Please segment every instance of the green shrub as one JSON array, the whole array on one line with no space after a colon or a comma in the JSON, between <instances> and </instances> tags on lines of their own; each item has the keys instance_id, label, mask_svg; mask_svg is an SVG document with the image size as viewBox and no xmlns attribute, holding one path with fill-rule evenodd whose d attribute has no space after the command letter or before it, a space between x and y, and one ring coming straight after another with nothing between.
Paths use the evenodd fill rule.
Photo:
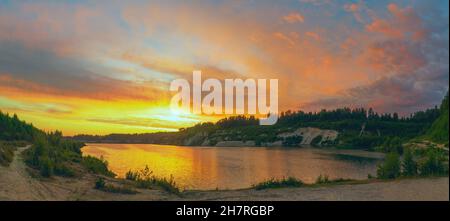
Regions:
<instances>
[{"instance_id":1,"label":"green shrub","mask_svg":"<svg viewBox=\"0 0 450 221\"><path fill-rule=\"evenodd\" d=\"M328 183L330 182L328 177L327 175L321 176L323 175L319 175L317 178L315 183L317 184L321 184Z\"/></svg>"},{"instance_id":2,"label":"green shrub","mask_svg":"<svg viewBox=\"0 0 450 221\"><path fill-rule=\"evenodd\" d=\"M176 194L180 192L179 188L176 183L173 176L171 174L169 179L164 178L166 177L161 178L157 177L153 177L153 180L154 184L155 184L163 189L168 192Z\"/></svg>"},{"instance_id":3,"label":"green shrub","mask_svg":"<svg viewBox=\"0 0 450 221\"><path fill-rule=\"evenodd\" d=\"M336 179L328 179L330 178L326 175L319 175L316 180L315 184L324 184L341 183L351 181L353 180L351 179L338 178Z\"/></svg>"},{"instance_id":4,"label":"green shrub","mask_svg":"<svg viewBox=\"0 0 450 221\"><path fill-rule=\"evenodd\" d=\"M139 174L138 172L134 172L130 170L125 174L125 179L135 181L139 179Z\"/></svg>"},{"instance_id":5,"label":"green shrub","mask_svg":"<svg viewBox=\"0 0 450 221\"><path fill-rule=\"evenodd\" d=\"M104 178L99 177L96 181L95 184L95 189L101 189L105 188L105 182Z\"/></svg>"},{"instance_id":6,"label":"green shrub","mask_svg":"<svg viewBox=\"0 0 450 221\"><path fill-rule=\"evenodd\" d=\"M169 179L157 177L155 176L150 179L140 179L136 180L137 187L142 188L151 188L155 186L161 187L164 190L170 193L172 193L176 194L180 193L180 189L179 188L174 180L173 176L171 175Z\"/></svg>"},{"instance_id":7,"label":"green shrub","mask_svg":"<svg viewBox=\"0 0 450 221\"><path fill-rule=\"evenodd\" d=\"M42 162L40 162L40 159L44 159L42 158L44 157L48 158L49 154L48 148L49 150L48 144L44 136L45 135L37 135L34 139L32 147L26 151L24 153L25 162L30 166L37 169L40 169Z\"/></svg>"},{"instance_id":8,"label":"green shrub","mask_svg":"<svg viewBox=\"0 0 450 221\"><path fill-rule=\"evenodd\" d=\"M82 165L91 172L97 174L106 175L104 176L114 177L117 175L108 169L108 162L101 157L99 160L98 158L91 156L86 156L82 158Z\"/></svg>"},{"instance_id":9,"label":"green shrub","mask_svg":"<svg viewBox=\"0 0 450 221\"><path fill-rule=\"evenodd\" d=\"M53 164L48 158L44 156L39 159L40 165L40 172L41 176L45 177L49 177L53 175L54 173L54 169Z\"/></svg>"},{"instance_id":10,"label":"green shrub","mask_svg":"<svg viewBox=\"0 0 450 221\"><path fill-rule=\"evenodd\" d=\"M173 176L171 175L169 179L163 177L163 178L155 176L148 166L145 167L145 168L139 171L134 171L136 172L131 171L131 170L126 173L125 177L127 180L131 180L136 182L137 187L142 188L151 188L154 186L158 186L160 187L167 192L176 194L180 193L180 190L175 181Z\"/></svg>"},{"instance_id":11,"label":"green shrub","mask_svg":"<svg viewBox=\"0 0 450 221\"><path fill-rule=\"evenodd\" d=\"M392 179L397 178L400 174L400 169L401 171L400 165L400 161L399 154L395 153L396 152L391 152L386 155L386 158L384 163L378 166L377 173L377 177L381 179Z\"/></svg>"},{"instance_id":12,"label":"green shrub","mask_svg":"<svg viewBox=\"0 0 450 221\"><path fill-rule=\"evenodd\" d=\"M68 177L74 177L75 175L75 171L71 168L67 166L64 164L61 163L54 166L54 174L59 176Z\"/></svg>"},{"instance_id":13,"label":"green shrub","mask_svg":"<svg viewBox=\"0 0 450 221\"><path fill-rule=\"evenodd\" d=\"M404 176L413 176L417 175L417 171L418 167L416 161L415 163L413 152L408 148L407 147L404 151L403 161L402 165L403 169L402 174Z\"/></svg>"},{"instance_id":14,"label":"green shrub","mask_svg":"<svg viewBox=\"0 0 450 221\"><path fill-rule=\"evenodd\" d=\"M130 188L124 187L119 187L111 185L106 185L105 187L100 190L102 190L106 192L114 193L125 194L134 194L138 193L138 192Z\"/></svg>"},{"instance_id":15,"label":"green shrub","mask_svg":"<svg viewBox=\"0 0 450 221\"><path fill-rule=\"evenodd\" d=\"M273 178L251 186L257 190L259 190L273 188L292 187L300 187L304 185L304 183L300 180L297 179L293 177L289 177L287 178L288 179L284 178L280 180L276 179Z\"/></svg>"},{"instance_id":16,"label":"green shrub","mask_svg":"<svg viewBox=\"0 0 450 221\"><path fill-rule=\"evenodd\" d=\"M110 184L106 184L105 179L101 177L100 177L96 180L94 188L105 192L115 193L126 194L135 194L138 192L130 188L124 187L120 187L114 186Z\"/></svg>"},{"instance_id":17,"label":"green shrub","mask_svg":"<svg viewBox=\"0 0 450 221\"><path fill-rule=\"evenodd\" d=\"M74 170L69 167L71 162L75 162L77 163L81 161L81 152L80 148L84 145L83 143L67 140L63 140L61 132L56 131L48 134L42 133L36 133L33 138L33 143L32 147L25 151L23 155L26 164L31 167L40 171L41 175L45 177L49 177L53 175L64 176L70 177L75 176Z\"/></svg>"},{"instance_id":18,"label":"green shrub","mask_svg":"<svg viewBox=\"0 0 450 221\"><path fill-rule=\"evenodd\" d=\"M16 146L13 145L8 142L0 142L0 166L9 166L9 165L12 161L14 157L14 151L16 150Z\"/></svg>"},{"instance_id":19,"label":"green shrub","mask_svg":"<svg viewBox=\"0 0 450 221\"><path fill-rule=\"evenodd\" d=\"M431 176L448 175L448 166L445 166L444 161L445 161L445 157L438 150L434 149L429 149L426 154L425 158L422 162L419 167L420 174L423 176Z\"/></svg>"}]
</instances>

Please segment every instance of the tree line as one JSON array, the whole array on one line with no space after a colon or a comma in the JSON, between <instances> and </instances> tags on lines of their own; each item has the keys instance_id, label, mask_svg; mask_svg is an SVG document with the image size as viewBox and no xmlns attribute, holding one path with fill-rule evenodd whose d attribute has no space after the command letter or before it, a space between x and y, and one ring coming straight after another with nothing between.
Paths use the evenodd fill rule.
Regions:
<instances>
[{"instance_id":1,"label":"tree line","mask_svg":"<svg viewBox=\"0 0 450 221\"><path fill-rule=\"evenodd\" d=\"M356 148L373 149L383 147L382 151L387 151L395 149L401 149L401 144L407 140L426 133L432 125L445 111L442 104L440 108L436 107L413 113L407 116L401 116L397 113L377 113L373 109L357 108L352 109L347 107L330 110L322 110L317 112L289 111L281 112L277 124L269 126L260 126L257 118L253 116L233 116L222 119L216 122L205 122L186 128L180 128L178 132L166 132L135 134L112 134L103 136L81 135L74 136L73 139L88 142L95 142L148 143L163 144L184 145L186 141L203 137L197 142L191 142L191 145L200 145L207 137L212 146L218 140L228 139L245 141L252 140L257 144L275 141L279 133L292 131L300 127L313 127L336 130L339 132L338 140L331 144L345 148ZM284 141L287 145L302 139L297 137L294 141ZM448 105L448 94L446 100Z\"/></svg>"}]
</instances>

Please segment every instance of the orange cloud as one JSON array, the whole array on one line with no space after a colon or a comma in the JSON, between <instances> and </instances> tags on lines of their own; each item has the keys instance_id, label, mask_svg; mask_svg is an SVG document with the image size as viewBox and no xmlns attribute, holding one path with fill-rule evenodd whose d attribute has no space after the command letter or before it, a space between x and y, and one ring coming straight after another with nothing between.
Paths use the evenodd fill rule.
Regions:
<instances>
[{"instance_id":1,"label":"orange cloud","mask_svg":"<svg viewBox=\"0 0 450 221\"><path fill-rule=\"evenodd\" d=\"M428 92L417 89L412 82L420 78L433 78L445 83L446 79L440 73L447 73L441 65L434 65L436 70L430 68L429 59L437 53L444 57L447 53L438 51L448 48L448 40L429 42L431 29L413 8L391 4L386 7L387 16L370 11L363 1L346 5L344 9L354 15L361 24L355 25L344 19L329 19L333 14L330 9L321 9L336 3L328 0L301 0L316 8L317 13L310 13L307 6L301 12L292 12L292 7L273 7L272 3L248 4L259 8L243 13L240 1L215 4L204 3L182 4L175 5L151 3L115 5L120 3L114 2L106 7L102 5L78 6L60 4L50 5L43 3L26 4L17 11L0 10L0 76L0 95L9 101L0 101L0 107L26 114L26 118L46 128L57 128L61 126L72 134L80 127L87 133L125 132L128 128L129 132L151 131L170 123L169 131L178 126L189 126L189 119L210 120L205 116L190 116L182 123L172 125L168 119L156 119L169 111L166 107L169 99L168 84L174 78L191 78L192 71L201 69L205 78L279 78L280 110L295 109L306 107L312 110L344 104L379 104L379 100L390 96L378 92L384 89L402 93L401 97L406 97L409 87L415 95ZM414 72L404 85L396 79L409 72ZM426 79L420 86L431 85L435 88L441 88ZM406 105L400 102L391 101L385 103ZM170 119L176 122L179 117L170 115ZM37 19L25 19L26 15L30 15ZM370 97L370 91L380 97ZM358 93L366 96L354 98ZM305 15L309 18L305 24ZM64 126L65 119L69 126ZM342 6L336 7L342 11Z\"/></svg>"},{"instance_id":2,"label":"orange cloud","mask_svg":"<svg viewBox=\"0 0 450 221\"><path fill-rule=\"evenodd\" d=\"M15 78L11 75L7 74L0 74L0 88L3 93L9 92L21 94L26 94L34 96L48 96L84 98L96 100L127 100L150 101L170 98L170 93L163 86L163 89L158 89L156 82L147 82L139 84L128 82L122 82L117 80L113 80L102 82L94 81L90 82L86 82L84 86L93 88L86 88L86 90L73 90L59 89L51 86L40 84L22 79Z\"/></svg>"},{"instance_id":3,"label":"orange cloud","mask_svg":"<svg viewBox=\"0 0 450 221\"><path fill-rule=\"evenodd\" d=\"M356 12L360 10L360 6L358 4L354 3L350 4L345 5L345 9L348 11L352 12Z\"/></svg>"},{"instance_id":4,"label":"orange cloud","mask_svg":"<svg viewBox=\"0 0 450 221\"><path fill-rule=\"evenodd\" d=\"M306 32L306 36L307 36L314 39L314 40L319 41L320 39L320 35L314 32Z\"/></svg>"},{"instance_id":5,"label":"orange cloud","mask_svg":"<svg viewBox=\"0 0 450 221\"><path fill-rule=\"evenodd\" d=\"M304 21L304 16L298 12L293 12L285 16L283 16L283 20L287 22L292 24L295 23L299 23L297 22L303 23Z\"/></svg>"},{"instance_id":6,"label":"orange cloud","mask_svg":"<svg viewBox=\"0 0 450 221\"><path fill-rule=\"evenodd\" d=\"M365 10L367 9L363 1L358 2L360 3L354 3L346 4L344 7L344 8L347 12L351 12L354 16L357 21L361 23L364 23L364 21L363 17L361 13L363 9Z\"/></svg>"},{"instance_id":7,"label":"orange cloud","mask_svg":"<svg viewBox=\"0 0 450 221\"><path fill-rule=\"evenodd\" d=\"M412 34L414 40L422 40L427 36L428 30L424 28L423 23L421 19L415 11L410 7L403 8L399 8L396 4L390 4L386 7L392 16L390 19L375 19L372 23L367 25L366 28L369 32L379 33L383 34L388 37L395 38L404 38L408 36L408 34Z\"/></svg>"},{"instance_id":8,"label":"orange cloud","mask_svg":"<svg viewBox=\"0 0 450 221\"><path fill-rule=\"evenodd\" d=\"M276 38L285 42L292 47L295 46L295 41L290 37L289 37L286 35L280 32L277 32L273 34L275 38Z\"/></svg>"}]
</instances>

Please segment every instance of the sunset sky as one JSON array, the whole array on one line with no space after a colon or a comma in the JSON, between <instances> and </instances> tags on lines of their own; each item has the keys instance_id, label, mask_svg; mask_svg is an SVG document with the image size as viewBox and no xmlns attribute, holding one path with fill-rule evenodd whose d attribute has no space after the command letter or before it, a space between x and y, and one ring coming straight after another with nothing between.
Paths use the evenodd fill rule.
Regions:
<instances>
[{"instance_id":1,"label":"sunset sky","mask_svg":"<svg viewBox=\"0 0 450 221\"><path fill-rule=\"evenodd\" d=\"M379 112L398 112L403 115L438 105L449 88L449 0L349 1L315 0L245 1L93 1L18 1L0 0L0 108L2 112L17 113L19 117L45 130L60 129L66 136L80 133L95 134L172 131L204 121L213 121L218 117L170 112L169 103L172 94L169 90L170 81L179 78L191 79L193 70L201 70L204 78L213 77L222 80L228 78L279 78L279 110L304 110L309 111L347 106L354 107L372 107Z\"/></svg>"}]
</instances>

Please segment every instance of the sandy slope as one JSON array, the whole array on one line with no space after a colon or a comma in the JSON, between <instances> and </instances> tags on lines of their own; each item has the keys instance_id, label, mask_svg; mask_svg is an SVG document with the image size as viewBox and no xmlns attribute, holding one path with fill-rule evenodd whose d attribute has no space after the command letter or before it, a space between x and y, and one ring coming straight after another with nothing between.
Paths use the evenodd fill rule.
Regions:
<instances>
[{"instance_id":1,"label":"sandy slope","mask_svg":"<svg viewBox=\"0 0 450 221\"><path fill-rule=\"evenodd\" d=\"M18 148L14 159L9 167L0 167L0 200L247 200L368 200L449 200L449 178L406 179L387 182L375 182L366 184L350 185L343 185L320 187L290 188L263 190L259 191L251 189L243 190L197 191L188 191L184 192L179 196L173 194L169 194L159 189L138 189L139 193L132 195L108 193L93 189L96 178L93 174L85 174L81 177L77 178L64 178L56 177L51 179L41 180L30 177L26 166L19 154L28 147ZM127 185L125 181L113 179L107 179L107 183L115 185Z\"/></svg>"}]
</instances>

